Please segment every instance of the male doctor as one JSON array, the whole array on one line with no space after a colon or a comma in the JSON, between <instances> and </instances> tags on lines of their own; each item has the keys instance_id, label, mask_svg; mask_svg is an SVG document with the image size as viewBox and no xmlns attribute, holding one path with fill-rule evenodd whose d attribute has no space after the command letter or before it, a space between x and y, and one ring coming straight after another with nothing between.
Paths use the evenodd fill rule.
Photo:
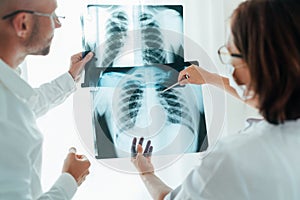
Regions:
<instances>
[{"instance_id":1,"label":"male doctor","mask_svg":"<svg viewBox=\"0 0 300 200\"><path fill-rule=\"evenodd\" d=\"M39 89L34 89L27 84L20 76L18 66L25 58L28 55L48 55L55 28L61 27L59 17L54 13L57 6L56 0L0 0L0 43L0 138L0 199L10 200L35 199L71 199L75 193L78 187L89 173L89 169L90 163L85 156L76 154L76 149L72 148L66 158L63 166L62 173L49 191L43 194L40 180L42 155L42 145L43 137L36 125L36 118L47 112L51 108L59 104L75 90L75 80L78 80L85 65L91 58L94 54L90 53L83 59L80 53L71 57L71 66L68 73L62 75L50 83L42 85Z\"/></svg>"}]
</instances>

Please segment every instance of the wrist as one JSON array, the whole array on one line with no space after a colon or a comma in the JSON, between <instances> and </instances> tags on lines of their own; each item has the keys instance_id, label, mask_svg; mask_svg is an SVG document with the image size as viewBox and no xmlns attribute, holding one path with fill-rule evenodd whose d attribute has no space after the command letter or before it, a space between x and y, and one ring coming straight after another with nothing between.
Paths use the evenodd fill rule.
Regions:
<instances>
[{"instance_id":1,"label":"wrist","mask_svg":"<svg viewBox=\"0 0 300 200\"><path fill-rule=\"evenodd\" d=\"M208 84L213 85L218 85L218 78L220 78L218 74L214 73L207 72L209 73L205 76L207 77L205 82Z\"/></svg>"},{"instance_id":2,"label":"wrist","mask_svg":"<svg viewBox=\"0 0 300 200\"><path fill-rule=\"evenodd\" d=\"M62 174L63 175L65 175L66 177L66 175L70 177L74 180L75 183L76 181L76 185L79 186L78 184L78 180L77 180L75 176L74 178L74 175L67 171L63 171Z\"/></svg>"},{"instance_id":3,"label":"wrist","mask_svg":"<svg viewBox=\"0 0 300 200\"><path fill-rule=\"evenodd\" d=\"M74 82L78 82L79 78L80 80L81 75L79 74L76 75L75 72L73 72L69 70L68 72L72 78L73 78Z\"/></svg>"},{"instance_id":4,"label":"wrist","mask_svg":"<svg viewBox=\"0 0 300 200\"><path fill-rule=\"evenodd\" d=\"M227 85L229 85L229 80L228 82L227 78L223 77L218 74L214 73L210 73L207 80L207 84L208 84L218 87L223 88L225 87L226 89Z\"/></svg>"},{"instance_id":5,"label":"wrist","mask_svg":"<svg viewBox=\"0 0 300 200\"><path fill-rule=\"evenodd\" d=\"M72 72L69 70L68 72L71 76L73 79L74 81L75 79L75 78Z\"/></svg>"},{"instance_id":6,"label":"wrist","mask_svg":"<svg viewBox=\"0 0 300 200\"><path fill-rule=\"evenodd\" d=\"M151 171L147 172L141 172L140 175L143 175L154 174L154 171Z\"/></svg>"},{"instance_id":7,"label":"wrist","mask_svg":"<svg viewBox=\"0 0 300 200\"><path fill-rule=\"evenodd\" d=\"M151 171L147 172L142 172L139 174L142 179L146 179L146 178L154 175L154 171Z\"/></svg>"}]
</instances>

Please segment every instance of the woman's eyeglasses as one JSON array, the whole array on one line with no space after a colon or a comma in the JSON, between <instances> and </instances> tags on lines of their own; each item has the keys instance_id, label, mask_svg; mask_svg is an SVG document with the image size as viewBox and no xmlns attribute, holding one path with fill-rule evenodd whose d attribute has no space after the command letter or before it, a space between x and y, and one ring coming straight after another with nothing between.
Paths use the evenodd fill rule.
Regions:
<instances>
[{"instance_id":1,"label":"woman's eyeglasses","mask_svg":"<svg viewBox=\"0 0 300 200\"><path fill-rule=\"evenodd\" d=\"M225 45L221 46L218 50L218 53L220 60L223 64L231 64L232 62L232 58L234 57L239 58L243 58L241 54L237 54L231 53L229 51Z\"/></svg>"}]
</instances>

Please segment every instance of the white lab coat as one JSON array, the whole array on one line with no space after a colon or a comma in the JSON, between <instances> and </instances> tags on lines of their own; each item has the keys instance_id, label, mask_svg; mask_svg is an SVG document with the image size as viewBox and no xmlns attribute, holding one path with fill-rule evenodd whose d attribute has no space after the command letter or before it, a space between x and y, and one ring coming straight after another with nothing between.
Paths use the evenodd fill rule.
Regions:
<instances>
[{"instance_id":1,"label":"white lab coat","mask_svg":"<svg viewBox=\"0 0 300 200\"><path fill-rule=\"evenodd\" d=\"M0 199L10 200L45 199L66 200L72 198L77 189L77 184L75 180L70 174L66 173L61 174L51 189L47 192L43 194L40 179L41 173L42 147L43 137L36 124L36 118L48 111L48 109L60 103L75 90L75 84L69 72L59 77L52 82L44 85L37 89L32 88L12 69L8 66L0 59L0 151Z\"/></svg>"},{"instance_id":2,"label":"white lab coat","mask_svg":"<svg viewBox=\"0 0 300 200\"><path fill-rule=\"evenodd\" d=\"M203 200L201 199L210 200L300 200L300 158L299 154L300 146L300 119L293 121L288 121L281 125L275 126L263 120L261 121L252 122L250 126L236 135L229 136L218 141L216 145L203 154L201 154L200 164L193 169L182 184L177 188L167 195L165 199L178 199L183 200L192 199Z\"/></svg>"}]
</instances>

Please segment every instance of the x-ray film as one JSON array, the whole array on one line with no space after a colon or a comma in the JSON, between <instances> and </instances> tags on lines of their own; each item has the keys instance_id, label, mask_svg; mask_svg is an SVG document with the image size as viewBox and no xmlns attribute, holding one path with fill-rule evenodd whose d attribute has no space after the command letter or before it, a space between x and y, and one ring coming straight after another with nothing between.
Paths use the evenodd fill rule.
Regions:
<instances>
[{"instance_id":1,"label":"x-ray film","mask_svg":"<svg viewBox=\"0 0 300 200\"><path fill-rule=\"evenodd\" d=\"M154 148L154 155L176 154L198 152L206 148L205 144L202 146L205 141L206 131L201 86L193 85L179 86L162 93L163 90L172 84L177 81L178 72L168 66L154 65L133 67L125 73L119 72L108 72L103 74L98 82L99 87L95 90L91 91L93 102L93 117L96 153L96 158L106 158L129 157L132 139L135 137L143 137L147 140L151 140Z\"/></svg>"},{"instance_id":2,"label":"x-ray film","mask_svg":"<svg viewBox=\"0 0 300 200\"><path fill-rule=\"evenodd\" d=\"M183 34L183 10L181 5L164 6L158 5L128 5L124 6L110 5L87 5L87 15L82 17L83 37L83 46L85 50L94 52L95 56L85 67L85 80L81 87L91 87L93 125L94 135L95 157L99 159L110 158L130 157L131 144L134 137L143 137L147 140L151 140L154 149L153 155L177 154L198 152L207 148L206 137L206 129L201 86L195 85L188 85L175 87L165 92L161 92L169 86L177 82L178 72L192 63L184 63Z\"/></svg>"},{"instance_id":3,"label":"x-ray film","mask_svg":"<svg viewBox=\"0 0 300 200\"><path fill-rule=\"evenodd\" d=\"M94 52L97 60L95 64L99 67L128 66L139 66L145 64L159 63L163 64L168 63L172 63L183 60L183 29L182 6L162 6L140 5L88 5L86 15L82 17L83 36L83 45L86 50L90 50Z\"/></svg>"}]
</instances>

